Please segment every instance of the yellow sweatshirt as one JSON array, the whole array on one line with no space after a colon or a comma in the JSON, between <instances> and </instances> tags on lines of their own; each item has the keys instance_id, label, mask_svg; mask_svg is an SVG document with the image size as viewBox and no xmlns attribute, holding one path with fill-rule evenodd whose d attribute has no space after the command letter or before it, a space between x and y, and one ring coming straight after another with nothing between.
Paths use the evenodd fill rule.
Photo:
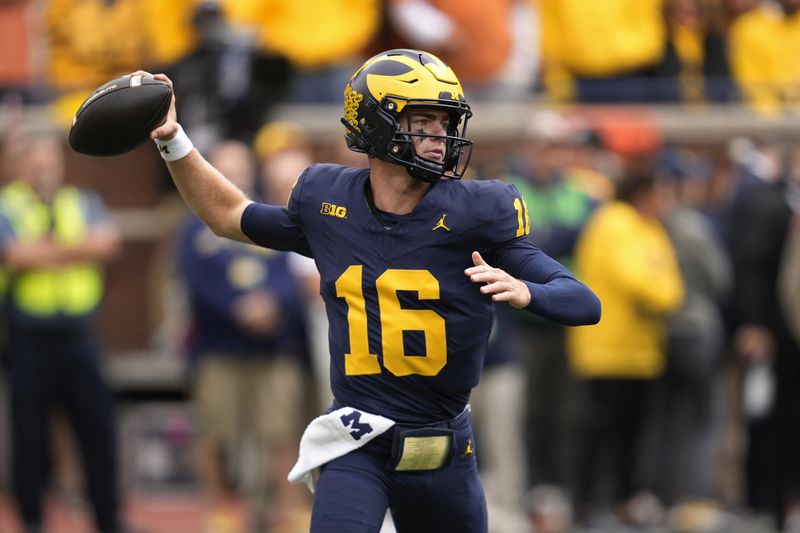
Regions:
<instances>
[{"instance_id":1,"label":"yellow sweatshirt","mask_svg":"<svg viewBox=\"0 0 800 533\"><path fill-rule=\"evenodd\" d=\"M576 250L576 271L583 282L593 289L604 305L602 320L595 326L568 329L568 351L572 369L580 378L655 378L662 372L665 364L664 333L663 318L680 306L683 296L683 285L673 246L662 226L656 221L643 218L632 206L626 203L614 201L603 206L592 216L579 240Z\"/></svg>"},{"instance_id":2,"label":"yellow sweatshirt","mask_svg":"<svg viewBox=\"0 0 800 533\"><path fill-rule=\"evenodd\" d=\"M800 12L788 17L774 6L764 5L744 14L732 24L729 37L731 65L736 79L749 101L757 110L766 114L777 114L785 107L800 108Z\"/></svg>"}]
</instances>

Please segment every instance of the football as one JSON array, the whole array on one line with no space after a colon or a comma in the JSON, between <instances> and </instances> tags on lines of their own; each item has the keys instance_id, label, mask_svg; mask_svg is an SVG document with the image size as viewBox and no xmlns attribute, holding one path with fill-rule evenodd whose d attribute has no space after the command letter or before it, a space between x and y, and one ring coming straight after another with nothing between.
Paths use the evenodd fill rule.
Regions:
<instances>
[{"instance_id":1,"label":"football","mask_svg":"<svg viewBox=\"0 0 800 533\"><path fill-rule=\"evenodd\" d=\"M149 139L149 133L163 122L169 109L172 93L170 88L164 81L142 76L126 76L108 82L96 89L81 105L76 114L69 132L69 144L76 152L96 156L111 156L128 152L139 146Z\"/></svg>"}]
</instances>

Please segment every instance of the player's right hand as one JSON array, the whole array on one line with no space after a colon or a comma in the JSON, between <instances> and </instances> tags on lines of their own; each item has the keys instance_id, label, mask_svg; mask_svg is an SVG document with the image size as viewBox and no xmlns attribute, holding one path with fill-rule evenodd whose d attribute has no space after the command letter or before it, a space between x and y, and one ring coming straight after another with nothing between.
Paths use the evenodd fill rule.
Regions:
<instances>
[{"instance_id":1,"label":"player's right hand","mask_svg":"<svg viewBox=\"0 0 800 533\"><path fill-rule=\"evenodd\" d=\"M151 139L169 140L177 134L178 130L177 114L176 110L174 89L172 81L164 74L154 74L141 70L129 74L129 76L135 76L137 75L157 79L163 81L169 86L172 91L172 95L170 104L170 108L163 123L153 130L150 134Z\"/></svg>"}]
</instances>

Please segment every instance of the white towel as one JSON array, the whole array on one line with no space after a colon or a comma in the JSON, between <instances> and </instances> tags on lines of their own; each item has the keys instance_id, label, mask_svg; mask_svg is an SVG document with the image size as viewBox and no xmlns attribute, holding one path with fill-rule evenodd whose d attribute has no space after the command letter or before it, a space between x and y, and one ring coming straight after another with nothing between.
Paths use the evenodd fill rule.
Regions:
<instances>
[{"instance_id":1,"label":"white towel","mask_svg":"<svg viewBox=\"0 0 800 533\"><path fill-rule=\"evenodd\" d=\"M313 494L319 474L319 467L364 445L393 426L396 422L387 418L348 407L344 407L316 418L306 428L300 442L298 459L288 476L288 481L294 484L305 483Z\"/></svg>"}]
</instances>

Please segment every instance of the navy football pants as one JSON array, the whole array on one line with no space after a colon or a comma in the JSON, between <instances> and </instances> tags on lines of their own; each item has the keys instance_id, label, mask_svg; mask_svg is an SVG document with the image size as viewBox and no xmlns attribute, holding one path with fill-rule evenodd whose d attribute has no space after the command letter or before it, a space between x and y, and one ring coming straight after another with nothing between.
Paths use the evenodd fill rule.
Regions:
<instances>
[{"instance_id":1,"label":"navy football pants","mask_svg":"<svg viewBox=\"0 0 800 533\"><path fill-rule=\"evenodd\" d=\"M89 498L94 508L96 521L100 531L112 531L117 527L116 444L113 422L111 395L101 377L98 365L99 354L88 327L82 324L74 328L49 330L12 327L9 342L10 379L12 419L13 484L23 521L29 526L37 526L42 523L42 498L46 490L49 474L49 426L52 407L60 403L65 409L81 452Z\"/></svg>"},{"instance_id":2,"label":"navy football pants","mask_svg":"<svg viewBox=\"0 0 800 533\"><path fill-rule=\"evenodd\" d=\"M330 462L323 469L315 490L311 528L312 533L371 533L380 531L387 508L391 511L398 533L474 533L485 533L488 529L485 495L477 470L476 453L466 453L474 447L469 415L461 415L451 422L431 427L449 427L455 431L455 456L450 465L438 470L414 472L392 472L389 467L394 428L357 450Z\"/></svg>"}]
</instances>

